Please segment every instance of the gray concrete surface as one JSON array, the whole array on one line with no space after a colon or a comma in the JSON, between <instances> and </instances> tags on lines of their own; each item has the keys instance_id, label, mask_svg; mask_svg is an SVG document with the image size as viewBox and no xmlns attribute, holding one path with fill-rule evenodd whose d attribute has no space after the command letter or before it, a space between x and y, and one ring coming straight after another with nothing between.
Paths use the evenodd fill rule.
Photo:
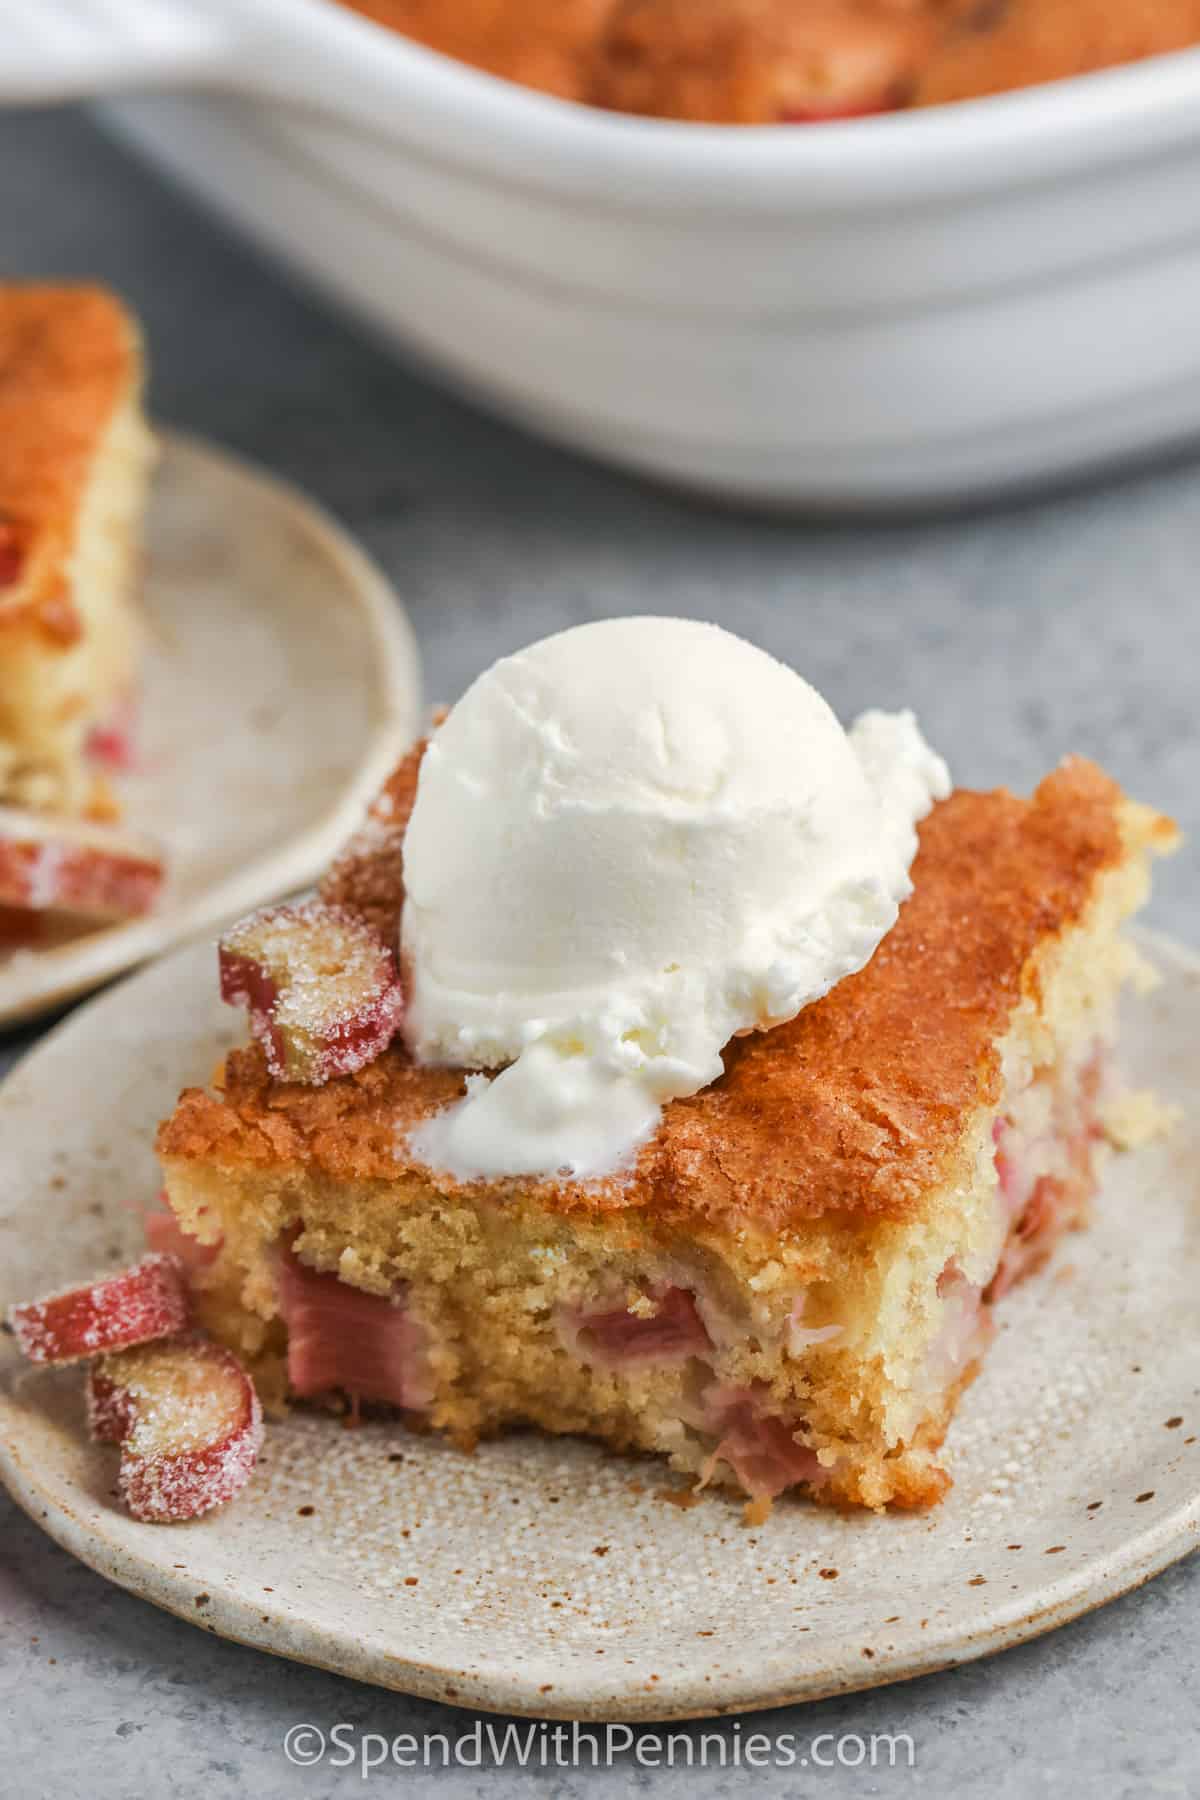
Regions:
<instances>
[{"instance_id":1,"label":"gray concrete surface","mask_svg":"<svg viewBox=\"0 0 1200 1800\"><path fill-rule=\"evenodd\" d=\"M1200 882L1200 461L1189 461L1024 508L920 525L807 527L709 513L554 452L449 398L302 294L116 150L76 113L0 120L0 274L100 274L124 290L145 318L154 354L154 407L160 418L231 445L301 483L343 517L390 572L410 611L425 653L429 695L451 697L494 655L572 621L650 608L718 619L798 665L845 715L866 704L911 704L963 783L1028 785L1068 748L1098 755L1133 789L1179 816L1193 841L1160 880L1152 922L1197 943ZM293 1768L281 1746L290 1725L347 1723L356 1734L467 1730L472 1716L391 1696L216 1641L114 1590L57 1549L0 1496L0 1793L18 1798L337 1795L364 1785L355 1767ZM896 1688L772 1716L770 1731L910 1734L916 1766L647 1772L628 1755L613 1770L376 1770L371 1785L452 1796L702 1791L717 1796L903 1794L1025 1800L1045 1795L1200 1795L1200 1560L1192 1559L1141 1591L1052 1637L989 1662ZM37 1038L30 1032L0 1040L0 1069Z\"/></svg>"}]
</instances>

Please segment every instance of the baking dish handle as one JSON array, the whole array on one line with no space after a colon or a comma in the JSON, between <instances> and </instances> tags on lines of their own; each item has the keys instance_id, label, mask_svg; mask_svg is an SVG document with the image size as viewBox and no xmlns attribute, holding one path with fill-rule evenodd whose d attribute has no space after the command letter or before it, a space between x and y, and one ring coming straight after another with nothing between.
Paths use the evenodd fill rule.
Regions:
<instances>
[{"instance_id":1,"label":"baking dish handle","mask_svg":"<svg viewBox=\"0 0 1200 1800\"><path fill-rule=\"evenodd\" d=\"M326 63L304 29L304 10L291 30L272 0L0 0L0 106L31 106L172 88L218 88L330 110L345 110L342 86L328 80Z\"/></svg>"},{"instance_id":2,"label":"baking dish handle","mask_svg":"<svg viewBox=\"0 0 1200 1800\"><path fill-rule=\"evenodd\" d=\"M235 67L237 47L227 21L170 0L0 0L0 105L12 106L54 103L122 91L203 85L229 79Z\"/></svg>"},{"instance_id":3,"label":"baking dish handle","mask_svg":"<svg viewBox=\"0 0 1200 1800\"><path fill-rule=\"evenodd\" d=\"M379 36L377 28L339 8L304 0L0 0L0 109L151 91L201 89L231 92L352 120L391 123L396 107L394 88L375 58L362 52L367 32Z\"/></svg>"}]
</instances>

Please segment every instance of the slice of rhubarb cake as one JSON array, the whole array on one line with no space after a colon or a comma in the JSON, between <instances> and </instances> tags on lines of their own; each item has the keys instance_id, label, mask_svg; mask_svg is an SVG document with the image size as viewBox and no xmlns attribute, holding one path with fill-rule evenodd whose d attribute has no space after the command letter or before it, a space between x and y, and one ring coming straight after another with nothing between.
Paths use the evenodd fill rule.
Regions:
<instances>
[{"instance_id":1,"label":"slice of rhubarb cake","mask_svg":"<svg viewBox=\"0 0 1200 1800\"><path fill-rule=\"evenodd\" d=\"M226 957L261 945L254 1000L257 1043L229 1055L214 1092L188 1088L158 1136L171 1212L153 1216L152 1239L186 1253L203 1322L251 1361L276 1398L336 1394L405 1408L464 1444L517 1423L666 1455L678 1470L743 1489L759 1513L786 1488L835 1504L920 1507L936 1501L949 1482L938 1451L957 1398L988 1342L995 1300L1086 1216L1102 1154L1118 991L1140 966L1118 928L1147 896L1149 854L1172 846L1173 826L1127 798L1094 764L1069 759L1028 798L957 790L922 822L913 892L870 962L788 1023L730 1042L719 1081L666 1106L660 1127L623 1174L599 1181L533 1178L465 1182L431 1172L409 1149L412 1130L464 1093L463 1071L416 1065L398 1040L380 1052L362 1025L370 1011L394 1021L404 831L421 751L394 774L366 830L326 881L327 953L315 956L311 902L289 955L285 920L229 942ZM303 1016L331 1053L314 1066L318 1082L287 1079L287 1020Z\"/></svg>"},{"instance_id":2,"label":"slice of rhubarb cake","mask_svg":"<svg viewBox=\"0 0 1200 1800\"><path fill-rule=\"evenodd\" d=\"M133 594L143 508L153 445L141 411L142 357L137 323L115 297L97 286L0 285L0 799L16 805L80 812L88 803L94 778L84 756L89 740L104 749L132 699L139 632Z\"/></svg>"}]
</instances>

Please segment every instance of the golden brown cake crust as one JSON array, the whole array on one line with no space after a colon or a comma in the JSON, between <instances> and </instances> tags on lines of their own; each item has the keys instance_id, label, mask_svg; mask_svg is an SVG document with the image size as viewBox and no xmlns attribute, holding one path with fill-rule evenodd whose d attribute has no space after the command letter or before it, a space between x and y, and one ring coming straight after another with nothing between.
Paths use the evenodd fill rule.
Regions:
<instances>
[{"instance_id":1,"label":"golden brown cake crust","mask_svg":"<svg viewBox=\"0 0 1200 1800\"><path fill-rule=\"evenodd\" d=\"M960 32L949 37L925 66L913 96L914 105L929 106L978 97L1086 74L1192 46L1200 40L1200 0L1007 0L989 29Z\"/></svg>"},{"instance_id":2,"label":"golden brown cake crust","mask_svg":"<svg viewBox=\"0 0 1200 1800\"><path fill-rule=\"evenodd\" d=\"M568 99L586 98L589 64L614 0L522 0L519 6L507 0L369 0L347 0L351 8L387 28L404 34L452 58L481 68L508 80Z\"/></svg>"},{"instance_id":3,"label":"golden brown cake crust","mask_svg":"<svg viewBox=\"0 0 1200 1800\"><path fill-rule=\"evenodd\" d=\"M49 638L70 643L79 629L70 600L66 566L74 539L77 510L90 475L92 459L117 407L140 372L139 342L130 316L114 295L96 285L60 286L31 284L0 285L0 523L8 549L18 551L23 569L17 580L0 585L0 629L32 619Z\"/></svg>"},{"instance_id":4,"label":"golden brown cake crust","mask_svg":"<svg viewBox=\"0 0 1200 1800\"><path fill-rule=\"evenodd\" d=\"M912 895L869 965L787 1025L735 1041L726 1051L724 1078L693 1097L672 1103L629 1176L602 1184L521 1181L510 1188L554 1212L612 1216L632 1209L653 1220L753 1226L775 1232L831 1212L865 1219L909 1216L939 1179L973 1109L998 1097L1000 1074L995 1046L1015 1005L1032 987L1031 955L1081 917L1099 874L1124 858L1121 789L1092 763L1070 758L1026 801L1006 792L956 792L923 822ZM220 1096L189 1088L160 1132L158 1150L165 1158L212 1160L223 1165L304 1165L336 1178L427 1181L428 1172L405 1157L405 1132L462 1092L461 1072L416 1067L396 1045L359 1074L312 1089L272 1081L257 1046L230 1055ZM393 856L389 879L371 883L353 857L339 865L337 897L395 925L401 875ZM392 822L407 815L417 773L415 756L397 770L386 802ZM1146 814L1145 837L1170 839L1170 823Z\"/></svg>"},{"instance_id":5,"label":"golden brown cake crust","mask_svg":"<svg viewBox=\"0 0 1200 1800\"><path fill-rule=\"evenodd\" d=\"M442 0L343 0L353 10L448 56L559 97L630 113L714 123L763 124L955 101L1069 77L1187 47L1200 41L1200 0L704 0Z\"/></svg>"},{"instance_id":6,"label":"golden brown cake crust","mask_svg":"<svg viewBox=\"0 0 1200 1800\"><path fill-rule=\"evenodd\" d=\"M341 853L320 886L321 897L331 905L341 905L362 916L387 939L395 940L404 896L403 863L403 839L416 794L417 780L426 740L419 741L396 768L371 807L366 823Z\"/></svg>"},{"instance_id":7,"label":"golden brown cake crust","mask_svg":"<svg viewBox=\"0 0 1200 1800\"><path fill-rule=\"evenodd\" d=\"M905 106L927 60L958 20L974 11L978 0L919 0L898 7L892 0L808 0L801 6L786 0L617 0L593 61L591 101L617 111L714 123L755 124L784 122Z\"/></svg>"}]
</instances>

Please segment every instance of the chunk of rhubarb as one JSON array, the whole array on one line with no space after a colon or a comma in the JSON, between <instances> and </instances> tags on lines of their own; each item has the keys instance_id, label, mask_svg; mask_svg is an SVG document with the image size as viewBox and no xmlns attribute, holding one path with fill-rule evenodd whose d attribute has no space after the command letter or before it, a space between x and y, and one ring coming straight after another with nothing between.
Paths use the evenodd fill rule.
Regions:
<instances>
[{"instance_id":1,"label":"chunk of rhubarb","mask_svg":"<svg viewBox=\"0 0 1200 1800\"><path fill-rule=\"evenodd\" d=\"M133 1517L149 1522L170 1523L195 1518L231 1500L245 1485L256 1461L263 1435L261 1408L252 1380L231 1351L198 1337L186 1336L101 1357L89 1373L89 1420L93 1437L121 1445L118 1491Z\"/></svg>"},{"instance_id":2,"label":"chunk of rhubarb","mask_svg":"<svg viewBox=\"0 0 1200 1800\"><path fill-rule=\"evenodd\" d=\"M105 719L92 726L85 743L85 752L89 759L115 774L130 773L137 767L137 708L133 697L126 695L119 700Z\"/></svg>"},{"instance_id":3,"label":"chunk of rhubarb","mask_svg":"<svg viewBox=\"0 0 1200 1800\"><path fill-rule=\"evenodd\" d=\"M941 1325L925 1356L924 1379L931 1392L939 1392L953 1386L981 1356L989 1343L994 1328L991 1307L983 1305L983 1288L966 1277L956 1258L952 1256L943 1267L936 1284L937 1295L942 1304Z\"/></svg>"},{"instance_id":4,"label":"chunk of rhubarb","mask_svg":"<svg viewBox=\"0 0 1200 1800\"><path fill-rule=\"evenodd\" d=\"M708 1482L717 1463L723 1461L731 1468L744 1490L756 1501L770 1501L787 1488L800 1483L819 1488L830 1476L814 1450L797 1442L791 1425L766 1409L770 1398L753 1387L717 1385L706 1391L703 1401L708 1429L718 1440L708 1460L701 1484Z\"/></svg>"},{"instance_id":5,"label":"chunk of rhubarb","mask_svg":"<svg viewBox=\"0 0 1200 1800\"><path fill-rule=\"evenodd\" d=\"M895 110L895 99L886 95L872 95L867 97L820 100L814 100L803 106L785 108L780 115L780 122L788 124L812 124L837 122L875 115Z\"/></svg>"},{"instance_id":6,"label":"chunk of rhubarb","mask_svg":"<svg viewBox=\"0 0 1200 1800\"><path fill-rule=\"evenodd\" d=\"M268 908L243 920L222 937L219 948L221 996L229 1003L247 1005L252 1033L263 1045L269 1067L275 1078L316 1085L361 1068L378 1057L395 1035L404 1006L394 950L368 925L348 910L313 900L301 906Z\"/></svg>"},{"instance_id":7,"label":"chunk of rhubarb","mask_svg":"<svg viewBox=\"0 0 1200 1800\"><path fill-rule=\"evenodd\" d=\"M288 1378L290 1390L300 1398L341 1390L354 1399L376 1400L407 1410L425 1408L433 1397L423 1327L406 1311L403 1290L388 1296L375 1295L341 1281L335 1274L311 1269L286 1246L280 1252L279 1279L280 1309L288 1330Z\"/></svg>"},{"instance_id":8,"label":"chunk of rhubarb","mask_svg":"<svg viewBox=\"0 0 1200 1800\"><path fill-rule=\"evenodd\" d=\"M93 1282L10 1308L9 1318L18 1347L32 1361L39 1364L67 1363L173 1336L187 1323L188 1302L180 1263L172 1256L151 1253L135 1266Z\"/></svg>"},{"instance_id":9,"label":"chunk of rhubarb","mask_svg":"<svg viewBox=\"0 0 1200 1800\"><path fill-rule=\"evenodd\" d=\"M0 590L16 585L21 577L25 556L24 535L12 520L0 519Z\"/></svg>"},{"instance_id":10,"label":"chunk of rhubarb","mask_svg":"<svg viewBox=\"0 0 1200 1800\"><path fill-rule=\"evenodd\" d=\"M558 1330L565 1347L579 1359L596 1367L611 1370L651 1364L665 1366L707 1355L713 1344L697 1309L694 1295L682 1287L667 1285L646 1296L645 1311L635 1312L624 1307L608 1309L563 1308L558 1315Z\"/></svg>"},{"instance_id":11,"label":"chunk of rhubarb","mask_svg":"<svg viewBox=\"0 0 1200 1800\"><path fill-rule=\"evenodd\" d=\"M45 816L24 809L0 807L0 905L39 913L61 912L105 922L142 916L153 908L164 881L164 865L158 849L109 825Z\"/></svg>"}]
</instances>

